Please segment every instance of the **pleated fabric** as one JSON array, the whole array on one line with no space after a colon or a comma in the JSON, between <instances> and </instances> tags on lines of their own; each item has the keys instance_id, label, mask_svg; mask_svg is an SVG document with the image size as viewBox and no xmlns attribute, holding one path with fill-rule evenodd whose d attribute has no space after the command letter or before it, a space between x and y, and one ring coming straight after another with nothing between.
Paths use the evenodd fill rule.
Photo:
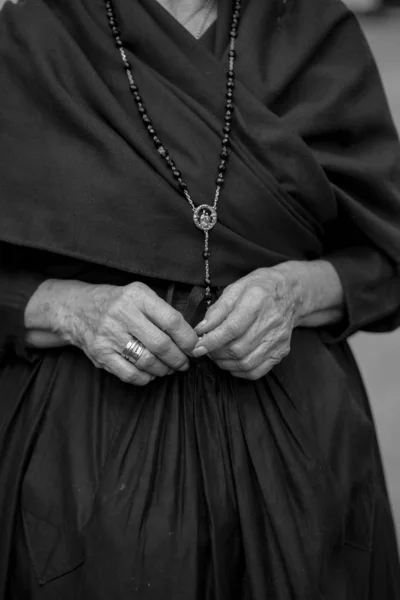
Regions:
<instances>
[{"instance_id":1,"label":"pleated fabric","mask_svg":"<svg viewBox=\"0 0 400 600\"><path fill-rule=\"evenodd\" d=\"M346 344L327 346L318 332L300 330L294 333L292 353L272 373L256 382L238 380L220 370L207 358L193 361L189 371L159 380L144 388L129 386L95 367L75 348L49 352L29 365L10 364L1 373L0 388L18 399L8 423L9 444L12 448L10 479L20 476L21 494L9 550L8 599L77 599L222 600L229 597L241 600L344 600L400 599L397 549L373 425L358 373Z\"/></svg>"}]
</instances>

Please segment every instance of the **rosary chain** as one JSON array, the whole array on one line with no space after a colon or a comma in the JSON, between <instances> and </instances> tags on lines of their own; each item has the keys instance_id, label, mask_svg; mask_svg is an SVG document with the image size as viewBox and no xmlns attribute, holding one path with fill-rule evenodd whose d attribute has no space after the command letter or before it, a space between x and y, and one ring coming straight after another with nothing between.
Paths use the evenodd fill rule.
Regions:
<instances>
[{"instance_id":1,"label":"rosary chain","mask_svg":"<svg viewBox=\"0 0 400 600\"><path fill-rule=\"evenodd\" d=\"M105 0L106 13L115 44L119 51L132 95L139 113L146 129L160 155L168 166L177 182L181 192L191 207L195 224L204 231L204 250L202 254L205 266L205 292L204 297L209 307L212 297L211 291L209 237L209 232L217 222L217 209L221 191L225 182L225 172L227 167L229 156L230 139L234 109L235 72L236 48L241 9L241 0L234 0L230 30L230 37L228 55L228 67L226 85L226 96L224 122L221 143L220 159L216 181L216 189L212 206L204 205L196 206L191 197L188 187L174 161L158 136L152 120L148 114L137 84L133 76L132 67L125 51L115 13L112 0ZM197 214L200 209L203 211L201 215Z\"/></svg>"}]
</instances>

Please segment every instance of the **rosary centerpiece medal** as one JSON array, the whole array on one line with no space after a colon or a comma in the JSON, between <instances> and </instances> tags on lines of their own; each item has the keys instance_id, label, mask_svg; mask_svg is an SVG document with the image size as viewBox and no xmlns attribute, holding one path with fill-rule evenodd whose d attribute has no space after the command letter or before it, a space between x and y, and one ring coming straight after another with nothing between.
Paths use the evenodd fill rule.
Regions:
<instances>
[{"instance_id":1,"label":"rosary centerpiece medal","mask_svg":"<svg viewBox=\"0 0 400 600\"><path fill-rule=\"evenodd\" d=\"M209 231L214 227L217 222L217 211L213 206L202 204L196 208L194 212L193 217L194 222L197 227L205 232Z\"/></svg>"},{"instance_id":2,"label":"rosary centerpiece medal","mask_svg":"<svg viewBox=\"0 0 400 600\"><path fill-rule=\"evenodd\" d=\"M128 82L129 88L144 126L160 156L164 161L171 172L178 185L180 192L191 207L193 215L193 221L196 227L204 232L204 250L202 254L204 262L204 298L208 306L212 303L210 268L209 233L217 223L217 211L220 194L225 183L225 174L229 158L230 137L234 108L235 72L234 68L236 57L236 40L238 33L241 9L241 0L233 0L232 15L229 36L228 63L226 78L225 111L221 137L221 147L213 205L203 204L196 206L192 198L182 174L158 135L154 124L146 109L145 104L133 75L132 68L125 49L113 4L113 0L104 0L108 22L116 46L122 59L122 63ZM211 7L214 2L210 2ZM209 15L207 11L207 20Z\"/></svg>"}]
</instances>

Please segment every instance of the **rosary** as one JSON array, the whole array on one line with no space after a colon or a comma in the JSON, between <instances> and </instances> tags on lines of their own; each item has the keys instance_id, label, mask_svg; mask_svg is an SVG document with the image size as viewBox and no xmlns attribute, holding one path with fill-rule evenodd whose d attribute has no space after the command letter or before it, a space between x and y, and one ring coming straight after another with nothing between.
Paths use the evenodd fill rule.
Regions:
<instances>
[{"instance_id":1,"label":"rosary","mask_svg":"<svg viewBox=\"0 0 400 600\"><path fill-rule=\"evenodd\" d=\"M234 108L235 73L234 68L236 56L236 39L238 35L240 16L241 0L233 0L233 6L229 37L228 66L226 82L226 94L224 124L222 130L220 158L216 180L216 187L213 205L203 204L196 206L189 192L188 187L174 161L158 136L152 120L148 114L137 84L133 76L132 67L128 59L121 37L112 0L105 0L106 11L109 25L117 48L120 54L125 72L127 77L130 90L143 123L158 152L170 170L178 185L181 193L191 207L195 226L204 232L204 250L202 254L205 272L204 283L205 291L204 296L207 306L211 306L212 298L211 289L209 236L218 219L217 211L220 194L225 182L225 174L229 157L230 138Z\"/></svg>"}]
</instances>

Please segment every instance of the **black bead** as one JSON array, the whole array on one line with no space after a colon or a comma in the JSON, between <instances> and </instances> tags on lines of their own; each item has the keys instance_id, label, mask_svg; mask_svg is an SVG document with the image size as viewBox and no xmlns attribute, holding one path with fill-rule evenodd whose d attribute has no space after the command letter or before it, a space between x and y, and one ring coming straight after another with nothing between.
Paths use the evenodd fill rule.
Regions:
<instances>
[{"instance_id":1,"label":"black bead","mask_svg":"<svg viewBox=\"0 0 400 600\"><path fill-rule=\"evenodd\" d=\"M184 197L188 186L183 179L182 175L160 140L148 114L136 83L133 79L132 69L129 61L125 56L125 52L112 0L105 0L106 12L110 28L128 78L128 83L140 115L152 140L160 155L168 166L177 182ZM224 176L229 158L230 135L234 109L235 72L233 66L237 55L235 47L235 37L237 39L240 16L241 0L234 0L230 29L230 46L228 51L229 63L226 78L226 100L223 131L221 138L220 160L216 182L220 189L225 182ZM205 298L207 306L212 305L211 282L210 278L207 274L204 279L205 291ZM211 253L206 249L202 254L203 260L208 261ZM209 267L206 262L207 273Z\"/></svg>"}]
</instances>

